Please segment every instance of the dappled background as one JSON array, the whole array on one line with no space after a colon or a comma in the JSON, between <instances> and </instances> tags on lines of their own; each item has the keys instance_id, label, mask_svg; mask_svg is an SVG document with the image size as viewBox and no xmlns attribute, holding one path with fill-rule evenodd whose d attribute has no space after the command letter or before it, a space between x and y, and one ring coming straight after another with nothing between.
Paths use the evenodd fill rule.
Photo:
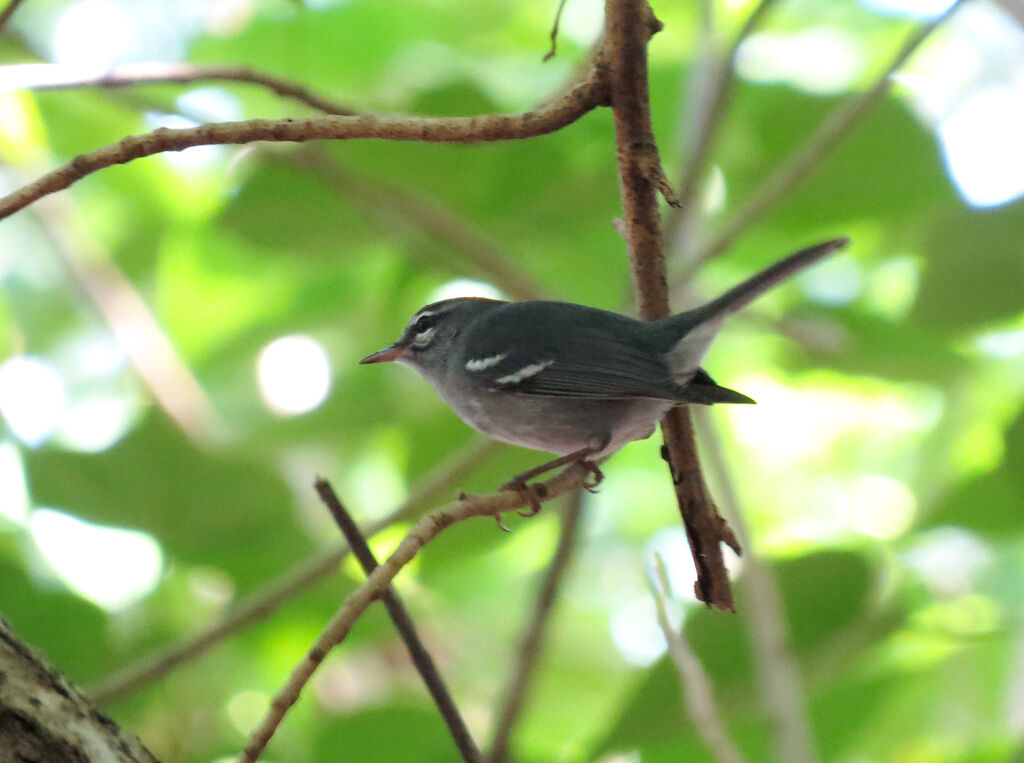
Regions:
<instances>
[{"instance_id":1,"label":"dappled background","mask_svg":"<svg viewBox=\"0 0 1024 763\"><path fill-rule=\"evenodd\" d=\"M337 530L310 488L316 474L329 477L356 518L367 525L391 513L436 468L473 452L480 465L444 483L432 503L491 489L545 457L508 447L480 453L475 435L408 369L356 366L357 359L391 341L421 304L453 294L541 295L627 311L633 301L625 249L611 222L620 210L610 112L598 111L550 137L469 147L368 142L194 148L104 170L0 224L0 613L73 681L97 688L144 657L214 625L240 602L337 544ZM756 398L759 406L715 411L700 420L713 492L774 573L816 748L825 761L1006 761L1024 739L1024 237L1024 5L967 2L922 45L883 97L806 176L675 293L680 310L799 247L842 234L855 244L755 306L725 330L705 363L716 380ZM143 61L242 64L292 79L359 111L439 115L524 111L567 80L600 31L601 2L568 0L555 59L543 64L555 2L44 0L25 0L0 37L0 186L6 193L76 154L161 126L311 113L256 85L218 82L28 92L27 87L105 73L112 65ZM585 497L579 538L512 751L522 760L700 760L707 756L685 712L645 577L654 551L665 557L685 635L704 665L732 737L752 761L773 757L772 725L758 694L766 656L752 646L750 618L758 608L742 558L729 560L738 586L738 615L706 610L692 599L692 565L656 436L613 457L598 495ZM876 80L910 34L949 3L780 0L737 52L738 81L699 194L702 218L674 231L670 272L680 279L778 167L837 109ZM447 530L396 582L476 736L486 739L539 583L560 532L555 506L503 533L486 518ZM111 694L107 711L167 760L208 760L235 754L281 683L361 573L350 561L172 673ZM455 751L379 606L328 660L270 748L270 760L451 760ZM655 3L666 29L650 45L655 128L670 178L679 177L701 99L702 29L696 3ZM712 46L726 48L754 4L716 3ZM373 541L382 557L409 525L399 521Z\"/></svg>"}]
</instances>

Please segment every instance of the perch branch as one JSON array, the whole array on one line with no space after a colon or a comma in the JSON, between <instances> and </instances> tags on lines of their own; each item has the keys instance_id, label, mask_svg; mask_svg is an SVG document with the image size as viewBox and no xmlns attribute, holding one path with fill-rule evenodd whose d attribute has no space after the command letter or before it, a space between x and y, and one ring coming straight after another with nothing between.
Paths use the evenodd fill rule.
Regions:
<instances>
[{"instance_id":1,"label":"perch branch","mask_svg":"<svg viewBox=\"0 0 1024 763\"><path fill-rule=\"evenodd\" d=\"M531 619L522 637L517 658L504 693L486 760L490 763L500 763L508 759L508 748L512 732L524 706L528 690L539 659L554 603L575 549L584 493L577 491L569 496L562 513L560 534L556 550L539 589Z\"/></svg>"},{"instance_id":2,"label":"perch branch","mask_svg":"<svg viewBox=\"0 0 1024 763\"><path fill-rule=\"evenodd\" d=\"M957 0L945 12L923 26L911 35L888 66L869 88L835 109L819 128L764 181L760 185L748 201L732 216L715 237L701 247L687 272L681 275L677 282L685 282L697 265L724 252L748 229L818 167L826 156L845 138L874 105L888 93L892 85L892 75L904 65L930 35L958 9L963 0Z\"/></svg>"},{"instance_id":3,"label":"perch branch","mask_svg":"<svg viewBox=\"0 0 1024 763\"><path fill-rule=\"evenodd\" d=\"M88 73L83 74L80 67L48 63L16 64L0 67L0 84L3 89L23 89L35 91L92 88L114 89L150 84L186 84L215 81L249 83L263 87L282 97L292 99L327 114L343 116L353 116L359 114L356 110L320 95L297 83L246 66L206 65L155 62L124 64L99 74Z\"/></svg>"},{"instance_id":4,"label":"perch branch","mask_svg":"<svg viewBox=\"0 0 1024 763\"><path fill-rule=\"evenodd\" d=\"M749 603L747 619L755 656L755 667L760 680L762 704L771 722L777 759L795 763L812 763L818 760L810 721L808 717L802 679L789 645L784 607L776 578L771 567L754 552L746 558L744 578L749 589ZM711 425L709 412L701 411L697 414L703 440L707 445L708 462L724 507L736 527L737 534L746 548L751 548L751 542L740 512L738 496L715 428Z\"/></svg>"},{"instance_id":5,"label":"perch branch","mask_svg":"<svg viewBox=\"0 0 1024 763\"><path fill-rule=\"evenodd\" d=\"M251 594L224 618L201 632L181 639L175 643L141 659L85 691L98 705L109 703L158 680L180 666L199 658L221 642L269 616L311 587L335 572L349 550L347 545L339 542L300 562L266 585ZM497 452L502 446L479 437L467 447L460 450L417 483L403 505L381 520L373 524L368 532L371 536L398 521L410 516L439 494L450 489Z\"/></svg>"},{"instance_id":6,"label":"perch branch","mask_svg":"<svg viewBox=\"0 0 1024 763\"><path fill-rule=\"evenodd\" d=\"M651 124L647 74L646 45L652 31L658 24L645 0L606 0L606 64L609 68L609 87L614 116L621 190L628 249L638 296L638 312L643 319L655 319L668 315L669 307L666 271L656 196L657 174L651 171L652 164L660 165ZM734 611L732 593L720 545L724 541L739 552L739 545L708 495L701 472L688 409L680 407L670 411L662 421L666 457L669 462L680 510L697 570L696 595L701 601L725 610Z\"/></svg>"},{"instance_id":7,"label":"perch branch","mask_svg":"<svg viewBox=\"0 0 1024 763\"><path fill-rule=\"evenodd\" d=\"M379 598L402 568L411 561L420 550L446 528L457 522L478 516L492 516L526 506L528 502L519 491L502 491L492 494L466 497L438 508L421 518L387 560L369 575L366 582L349 595L273 700L263 720L251 734L239 759L243 763L251 763L259 758L287 712L298 699L303 688L330 650L342 642L355 622L375 599ZM547 500L581 487L588 473L582 466L575 465L538 486L538 495Z\"/></svg>"},{"instance_id":8,"label":"perch branch","mask_svg":"<svg viewBox=\"0 0 1024 763\"><path fill-rule=\"evenodd\" d=\"M671 625L667 608L667 597L671 594L664 563L659 554L654 555L654 572L650 584L656 607L658 623L666 639L669 655L678 672L683 693L684 704L697 732L718 763L743 763L743 757L729 736L716 705L710 680L699 660L688 644L683 634Z\"/></svg>"},{"instance_id":9,"label":"perch branch","mask_svg":"<svg viewBox=\"0 0 1024 763\"><path fill-rule=\"evenodd\" d=\"M410 615L391 585L382 592L381 598L414 663L446 724L464 761L475 763L480 760L480 753L431 656L419 636ZM367 575L371 574L379 565L373 553L355 522L339 499L328 481L319 477L315 483L315 489L341 530L350 548Z\"/></svg>"},{"instance_id":10,"label":"perch branch","mask_svg":"<svg viewBox=\"0 0 1024 763\"><path fill-rule=\"evenodd\" d=\"M126 137L117 143L80 155L67 164L0 199L0 219L7 217L42 197L64 189L84 177L101 169L159 153L203 145L245 144L258 141L301 142L317 139L347 139L366 138L405 141L471 143L528 138L553 132L573 122L606 101L599 73L595 67L586 78L554 101L541 105L535 110L513 115L492 114L469 117L420 117L367 115L310 117L302 119L254 120L208 124L182 129L160 128L143 135Z\"/></svg>"}]
</instances>

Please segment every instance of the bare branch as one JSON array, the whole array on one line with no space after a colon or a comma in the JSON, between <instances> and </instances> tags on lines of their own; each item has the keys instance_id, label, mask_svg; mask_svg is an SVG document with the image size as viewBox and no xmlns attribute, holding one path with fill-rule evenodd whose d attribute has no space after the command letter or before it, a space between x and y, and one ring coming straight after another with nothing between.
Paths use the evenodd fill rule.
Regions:
<instances>
[{"instance_id":1,"label":"bare branch","mask_svg":"<svg viewBox=\"0 0 1024 763\"><path fill-rule=\"evenodd\" d=\"M683 633L673 627L669 619L666 599L671 594L663 559L655 553L655 573L650 582L656 607L658 623L667 641L669 655L675 665L680 678L684 704L702 740L719 763L743 763L743 757L729 736L716 705L710 680L699 660L686 641Z\"/></svg>"},{"instance_id":2,"label":"bare branch","mask_svg":"<svg viewBox=\"0 0 1024 763\"><path fill-rule=\"evenodd\" d=\"M538 592L532 616L523 635L517 657L504 693L486 760L490 763L500 763L508 759L508 747L512 732L521 714L530 684L539 660L552 609L571 559L577 540L579 522L584 495L578 491L569 496L562 512L561 529L557 546Z\"/></svg>"},{"instance_id":3,"label":"bare branch","mask_svg":"<svg viewBox=\"0 0 1024 763\"><path fill-rule=\"evenodd\" d=\"M656 195L656 179L651 170L652 164L660 166L651 123L646 48L649 37L660 26L645 0L606 0L606 44L604 61L609 70L609 87L614 115L620 179L629 254L638 296L638 312L643 319L656 319L669 314L668 287ZM669 462L678 501L698 575L695 592L698 599L725 610L734 610L732 594L720 545L723 541L738 550L739 546L708 495L701 472L688 411L684 406L670 410L662 421L666 458Z\"/></svg>"},{"instance_id":4,"label":"bare branch","mask_svg":"<svg viewBox=\"0 0 1024 763\"><path fill-rule=\"evenodd\" d=\"M258 141L301 142L317 139L348 139L365 138L407 141L470 143L529 138L555 131L573 122L606 101L596 68L587 78L553 102L543 104L535 110L513 115L490 114L471 117L446 117L436 118L364 115L311 117L303 119L255 120L209 124L183 129L159 128L147 134L127 137L115 144L81 155L62 167L0 199L0 220L43 197L64 189L84 177L103 168L168 151L179 151L193 146L240 144Z\"/></svg>"},{"instance_id":5,"label":"bare branch","mask_svg":"<svg viewBox=\"0 0 1024 763\"><path fill-rule=\"evenodd\" d=\"M437 706L447 726L464 761L475 763L480 760L480 753L431 656L419 636L410 615L391 585L382 592L381 598L415 665ZM345 537L352 551L368 576L380 565L355 522L341 503L329 482L319 477L314 485L322 501L326 505Z\"/></svg>"},{"instance_id":6,"label":"bare branch","mask_svg":"<svg viewBox=\"0 0 1024 763\"><path fill-rule=\"evenodd\" d=\"M80 67L49 63L15 64L0 67L0 90L23 89L36 91L93 88L114 89L150 84L187 84L216 81L249 83L261 86L283 97L295 100L326 114L345 116L357 115L357 111L345 105L317 94L300 84L245 66L211 65L154 62L125 64L113 68L101 74L83 74Z\"/></svg>"},{"instance_id":7,"label":"bare branch","mask_svg":"<svg viewBox=\"0 0 1024 763\"><path fill-rule=\"evenodd\" d=\"M250 595L223 619L199 633L187 636L175 643L139 660L93 686L86 689L86 693L98 704L109 703L158 680L179 666L197 659L224 640L268 617L311 587L334 573L349 550L347 545L339 542L300 562L271 582ZM368 529L370 537L397 521L412 515L439 494L450 489L497 452L503 446L481 437L454 454L413 486L404 504Z\"/></svg>"},{"instance_id":8,"label":"bare branch","mask_svg":"<svg viewBox=\"0 0 1024 763\"><path fill-rule=\"evenodd\" d=\"M298 699L303 688L331 649L342 642L355 622L375 599L379 598L402 568L411 561L422 548L446 528L457 522L479 516L492 516L525 506L528 502L519 491L504 491L492 494L466 497L438 508L421 518L387 560L369 575L366 582L349 595L271 703L269 710L260 725L252 732L239 759L243 763L251 763L259 758L287 712ZM581 487L590 472L575 464L548 481L535 486L536 494L548 500Z\"/></svg>"},{"instance_id":9,"label":"bare branch","mask_svg":"<svg viewBox=\"0 0 1024 763\"><path fill-rule=\"evenodd\" d=\"M783 604L774 571L754 552L747 555L743 576L749 589L749 609L747 619L751 634L756 668L760 680L762 705L770 719L775 739L776 759L794 763L812 763L818 759L806 706L802 680L789 644ZM724 509L735 525L737 534L746 548L753 548L739 508L739 502L717 433L707 411L700 411L697 418L710 465Z\"/></svg>"},{"instance_id":10,"label":"bare branch","mask_svg":"<svg viewBox=\"0 0 1024 763\"><path fill-rule=\"evenodd\" d=\"M959 7L963 0L956 0L948 10L913 33L883 72L869 88L837 108L806 141L775 170L757 189L750 198L732 217L713 239L700 248L689 269L674 284L686 281L699 264L724 252L760 218L786 196L821 164L823 160L851 131L876 103L888 93L892 85L892 75L904 65L936 28L949 18Z\"/></svg>"}]
</instances>

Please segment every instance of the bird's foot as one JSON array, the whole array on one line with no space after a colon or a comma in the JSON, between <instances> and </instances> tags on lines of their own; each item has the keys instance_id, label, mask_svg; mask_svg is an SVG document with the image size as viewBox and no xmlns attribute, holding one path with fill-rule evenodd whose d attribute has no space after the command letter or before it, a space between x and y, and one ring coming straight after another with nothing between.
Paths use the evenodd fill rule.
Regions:
<instances>
[{"instance_id":1,"label":"bird's foot","mask_svg":"<svg viewBox=\"0 0 1024 763\"><path fill-rule=\"evenodd\" d=\"M604 478L603 472L599 468L596 463L583 459L580 463L589 473L590 480L585 479L582 485L583 488L592 494L597 493L597 488Z\"/></svg>"},{"instance_id":2,"label":"bird's foot","mask_svg":"<svg viewBox=\"0 0 1024 763\"><path fill-rule=\"evenodd\" d=\"M520 494L523 499L529 503L530 508L526 511L521 510L517 512L520 516L527 517L535 516L541 509L541 499L545 497L547 493L546 486L542 484L530 485L524 477L521 475L502 485L501 489L514 491Z\"/></svg>"}]
</instances>

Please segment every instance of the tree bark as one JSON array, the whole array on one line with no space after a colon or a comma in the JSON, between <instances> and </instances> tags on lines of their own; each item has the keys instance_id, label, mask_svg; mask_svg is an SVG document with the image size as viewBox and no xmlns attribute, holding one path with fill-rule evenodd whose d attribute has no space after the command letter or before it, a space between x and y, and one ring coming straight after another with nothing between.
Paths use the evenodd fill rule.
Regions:
<instances>
[{"instance_id":1,"label":"tree bark","mask_svg":"<svg viewBox=\"0 0 1024 763\"><path fill-rule=\"evenodd\" d=\"M157 759L145 748L136 736L127 732L92 706L82 693L31 649L19 640L7 622L0 617L0 762L37 763L80 762L157 763Z\"/></svg>"}]
</instances>

